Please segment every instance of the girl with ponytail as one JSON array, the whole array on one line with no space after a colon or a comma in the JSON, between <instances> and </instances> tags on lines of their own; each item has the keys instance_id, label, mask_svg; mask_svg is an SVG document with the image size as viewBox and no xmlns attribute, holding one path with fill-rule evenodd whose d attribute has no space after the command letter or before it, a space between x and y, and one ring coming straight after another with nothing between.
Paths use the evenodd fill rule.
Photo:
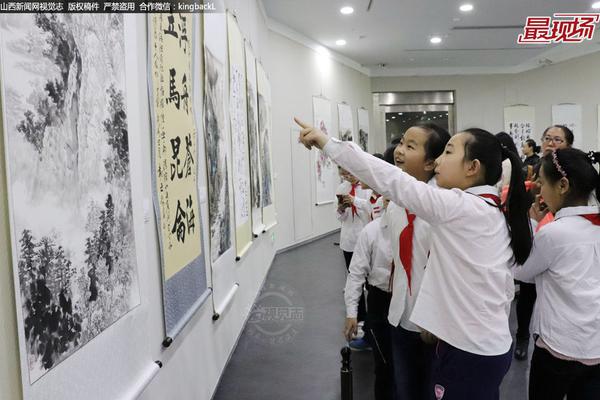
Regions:
<instances>
[{"instance_id":1,"label":"girl with ponytail","mask_svg":"<svg viewBox=\"0 0 600 400\"><path fill-rule=\"evenodd\" d=\"M531 250L532 238L528 215L528 202L518 155L504 149L494 135L481 129L469 129L453 136L446 145L443 153L437 158L434 169L438 188L419 181L401 170L369 155L351 142L341 142L308 125L296 120L301 127L300 140L308 149L315 145L334 161L398 205L407 209L431 225L431 246L422 283L410 321L438 340L427 395L430 399L459 400L469 399L492 400L499 399L499 386L510 365L512 354L512 339L508 322L510 307L514 294L512 267L525 262ZM495 185L501 176L503 158L508 158L513 166L506 205L501 205Z\"/></svg>"},{"instance_id":2,"label":"girl with ponytail","mask_svg":"<svg viewBox=\"0 0 600 400\"><path fill-rule=\"evenodd\" d=\"M553 150L542 158L540 172L541 193L548 208L555 215L555 221L536 233L532 253L525 264L515 269L515 278L522 281L535 282L538 291L532 329L537 338L531 364L529 386L529 400L562 400L566 394L569 400L598 399L600 383L600 209L590 199L600 200L600 177L593 165L600 161L600 152L585 153L574 148Z\"/></svg>"}]
</instances>

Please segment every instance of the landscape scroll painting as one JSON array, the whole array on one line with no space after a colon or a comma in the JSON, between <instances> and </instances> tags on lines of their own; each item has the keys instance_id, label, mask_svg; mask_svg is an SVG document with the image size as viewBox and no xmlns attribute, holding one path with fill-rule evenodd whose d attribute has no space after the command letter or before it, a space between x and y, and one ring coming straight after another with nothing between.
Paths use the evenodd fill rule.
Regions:
<instances>
[{"instance_id":1,"label":"landscape scroll painting","mask_svg":"<svg viewBox=\"0 0 600 400\"><path fill-rule=\"evenodd\" d=\"M343 103L338 103L338 119L339 139L343 141L351 141L355 140L352 114L350 105Z\"/></svg>"},{"instance_id":2,"label":"landscape scroll painting","mask_svg":"<svg viewBox=\"0 0 600 400\"><path fill-rule=\"evenodd\" d=\"M261 185L262 191L261 196L262 204L263 222L268 230L276 224L276 220L274 200L273 175L271 157L272 112L271 88L265 71L260 63L256 63L257 73L258 113L259 142L261 166Z\"/></svg>"},{"instance_id":3,"label":"landscape scroll painting","mask_svg":"<svg viewBox=\"0 0 600 400\"><path fill-rule=\"evenodd\" d=\"M125 65L123 16L115 14L77 15L53 14L22 14L0 19L2 62L2 92L11 228L15 277L17 313L22 353L23 374L32 384L140 303L132 207L125 84Z\"/></svg>"},{"instance_id":4,"label":"landscape scroll painting","mask_svg":"<svg viewBox=\"0 0 600 400\"><path fill-rule=\"evenodd\" d=\"M316 185L316 205L330 204L334 198L335 189L339 183L339 177L337 167L330 158L325 155L322 151L316 150L314 156L314 173ZM326 134L331 135L331 126L332 122L331 109L331 102L323 97L315 96L313 99L313 124Z\"/></svg>"},{"instance_id":5,"label":"landscape scroll painting","mask_svg":"<svg viewBox=\"0 0 600 400\"><path fill-rule=\"evenodd\" d=\"M246 74L248 132L250 157L251 208L252 216L252 232L256 235L260 234L264 228L262 217L262 204L261 197L262 193L261 178L260 147L259 148L258 125L257 92L256 71L256 62L254 54L249 44L245 42L245 52Z\"/></svg>"},{"instance_id":6,"label":"landscape scroll painting","mask_svg":"<svg viewBox=\"0 0 600 400\"><path fill-rule=\"evenodd\" d=\"M358 125L359 131L358 138L358 144L364 151L368 152L369 132L369 117L368 110L363 108L358 108L357 113Z\"/></svg>"},{"instance_id":7,"label":"landscape scroll painting","mask_svg":"<svg viewBox=\"0 0 600 400\"><path fill-rule=\"evenodd\" d=\"M226 125L225 90L227 51L227 43L225 14L219 13L207 13L203 15L204 27L204 128L207 170L209 218L211 257L213 263L232 247L233 224L231 207L232 199L229 165L230 159L230 154L228 132Z\"/></svg>"}]
</instances>

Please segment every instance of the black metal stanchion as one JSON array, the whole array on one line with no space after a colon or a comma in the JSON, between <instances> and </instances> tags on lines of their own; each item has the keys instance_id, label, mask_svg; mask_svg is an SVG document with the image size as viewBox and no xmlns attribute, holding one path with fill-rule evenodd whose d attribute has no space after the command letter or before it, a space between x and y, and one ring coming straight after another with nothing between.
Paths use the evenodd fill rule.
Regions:
<instances>
[{"instance_id":1,"label":"black metal stanchion","mask_svg":"<svg viewBox=\"0 0 600 400\"><path fill-rule=\"evenodd\" d=\"M340 371L341 385L341 400L353 400L353 383L351 361L351 352L350 347L346 346L341 349L342 361L342 366Z\"/></svg>"}]
</instances>

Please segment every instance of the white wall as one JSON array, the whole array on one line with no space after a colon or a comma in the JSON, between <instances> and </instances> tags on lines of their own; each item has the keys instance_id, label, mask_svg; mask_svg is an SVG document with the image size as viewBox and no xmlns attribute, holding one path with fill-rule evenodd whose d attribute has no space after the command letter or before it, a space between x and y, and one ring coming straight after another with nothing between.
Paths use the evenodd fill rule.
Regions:
<instances>
[{"instance_id":1,"label":"white wall","mask_svg":"<svg viewBox=\"0 0 600 400\"><path fill-rule=\"evenodd\" d=\"M585 149L598 148L597 106L600 102L600 81L597 76L600 69L600 51L592 54L546 67L517 74L464 76L412 77L371 78L372 92L426 90L456 90L456 126L458 130L473 127L481 127L494 133L503 130L503 110L505 106L524 103L535 107L536 119L536 130L535 137L538 142L544 129L551 124L551 105L568 102L582 104L583 122L583 143L574 144Z\"/></svg>"},{"instance_id":2,"label":"white wall","mask_svg":"<svg viewBox=\"0 0 600 400\"><path fill-rule=\"evenodd\" d=\"M298 218L310 218L312 222L312 237L339 228L333 204L315 206L313 169L306 165L294 165L290 164L292 146L300 146L290 139L291 128L295 126L292 118L296 116L311 124L313 120L312 96L321 95L329 99L332 105L332 132L338 132L338 117L337 104L343 101L347 102L352 109L355 131L358 133L357 108L363 107L368 109L372 122L372 103L369 77L325 55L271 31L269 37L269 61L273 98L273 162L276 175L275 190L279 224L276 231L277 235L276 240L277 248L282 248L292 245L298 241L294 236L293 211L295 207ZM310 175L312 201L308 204L304 203L298 204L293 202L294 190L291 183L293 169L300 168ZM369 145L372 150L374 134L371 123Z\"/></svg>"}]
</instances>

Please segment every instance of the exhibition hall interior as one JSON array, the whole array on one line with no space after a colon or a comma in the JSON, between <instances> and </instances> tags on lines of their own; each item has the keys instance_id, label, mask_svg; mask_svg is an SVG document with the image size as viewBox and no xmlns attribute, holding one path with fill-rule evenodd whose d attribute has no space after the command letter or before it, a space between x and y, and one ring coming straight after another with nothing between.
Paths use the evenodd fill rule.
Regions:
<instances>
[{"instance_id":1,"label":"exhibition hall interior","mask_svg":"<svg viewBox=\"0 0 600 400\"><path fill-rule=\"evenodd\" d=\"M294 0L70 1L0 2L0 400L599 400L600 396L600 35L600 2L589 0Z\"/></svg>"}]
</instances>

